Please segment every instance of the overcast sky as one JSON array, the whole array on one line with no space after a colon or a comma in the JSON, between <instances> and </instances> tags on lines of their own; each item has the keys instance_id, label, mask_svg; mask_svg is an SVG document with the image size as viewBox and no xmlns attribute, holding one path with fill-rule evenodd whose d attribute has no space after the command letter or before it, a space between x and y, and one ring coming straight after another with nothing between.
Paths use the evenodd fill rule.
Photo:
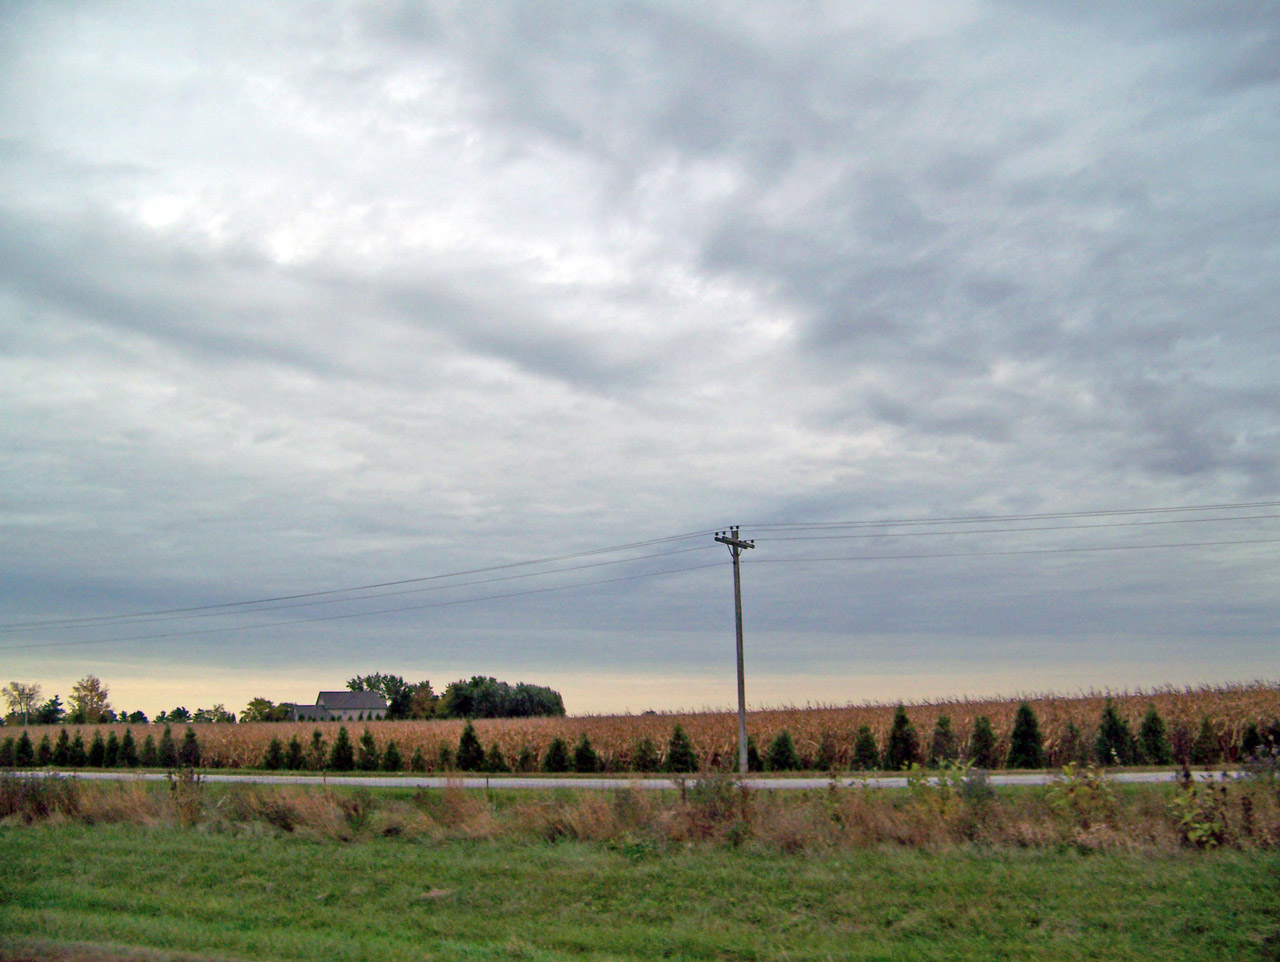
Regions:
<instances>
[{"instance_id":1,"label":"overcast sky","mask_svg":"<svg viewBox=\"0 0 1280 962\"><path fill-rule=\"evenodd\" d=\"M556 686L572 713L733 705L733 601L729 552L711 534L733 523L758 544L743 561L749 701L756 706L1280 678L1280 507L877 529L786 527L834 522L994 517L1267 502L1280 498L1280 13L1274 3L813 2L37 3L0 4L0 676L63 694L85 673L102 677L117 708L240 707L253 695L300 701L374 669L443 684L474 672ZM291 601L271 612L216 607L181 618L33 626L45 622L221 605L481 570L480 574ZM527 567L497 567L653 540L656 544Z\"/></svg>"}]
</instances>

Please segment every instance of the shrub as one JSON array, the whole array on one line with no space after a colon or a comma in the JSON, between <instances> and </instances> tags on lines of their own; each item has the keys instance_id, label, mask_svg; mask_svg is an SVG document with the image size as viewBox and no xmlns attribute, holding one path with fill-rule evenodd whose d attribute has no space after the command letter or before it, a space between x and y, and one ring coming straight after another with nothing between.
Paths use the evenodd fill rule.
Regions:
<instances>
[{"instance_id":1,"label":"shrub","mask_svg":"<svg viewBox=\"0 0 1280 962\"><path fill-rule=\"evenodd\" d=\"M1101 765L1130 764L1133 759L1134 740L1127 723L1120 715L1112 699L1108 697L1104 707L1095 744L1095 757Z\"/></svg>"},{"instance_id":2,"label":"shrub","mask_svg":"<svg viewBox=\"0 0 1280 962\"><path fill-rule=\"evenodd\" d=\"M766 755L766 768L771 771L793 771L800 768L800 760L795 747L793 739L788 730L783 729L775 737L769 746Z\"/></svg>"},{"instance_id":3,"label":"shrub","mask_svg":"<svg viewBox=\"0 0 1280 962\"><path fill-rule=\"evenodd\" d=\"M1045 761L1042 740L1036 715L1030 705L1024 701L1017 710L1010 740L1010 747L1007 764L1011 768L1036 769L1044 767Z\"/></svg>"},{"instance_id":4,"label":"shrub","mask_svg":"<svg viewBox=\"0 0 1280 962\"><path fill-rule=\"evenodd\" d=\"M855 738L853 764L854 770L868 770L875 769L879 763L879 752L873 732L868 724L863 724L858 728Z\"/></svg>"},{"instance_id":5,"label":"shrub","mask_svg":"<svg viewBox=\"0 0 1280 962\"><path fill-rule=\"evenodd\" d=\"M355 753L345 726L340 726L329 754L327 767L333 771L344 772L354 771L355 765Z\"/></svg>"},{"instance_id":6,"label":"shrub","mask_svg":"<svg viewBox=\"0 0 1280 962\"><path fill-rule=\"evenodd\" d=\"M1165 725L1154 704L1150 704L1139 729L1138 744L1143 761L1155 765L1170 765L1173 759L1171 746L1166 733Z\"/></svg>"},{"instance_id":7,"label":"shrub","mask_svg":"<svg viewBox=\"0 0 1280 962\"><path fill-rule=\"evenodd\" d=\"M894 771L903 769L915 762L919 761L919 739L908 717L903 705L899 704L896 708L884 755L883 766L886 770Z\"/></svg>"},{"instance_id":8,"label":"shrub","mask_svg":"<svg viewBox=\"0 0 1280 962\"><path fill-rule=\"evenodd\" d=\"M1239 753L1242 760L1257 758L1262 747L1263 739L1258 724L1251 721L1246 726L1241 736L1239 747Z\"/></svg>"},{"instance_id":9,"label":"shrub","mask_svg":"<svg viewBox=\"0 0 1280 962\"><path fill-rule=\"evenodd\" d=\"M989 718L983 714L975 717L969 743L968 759L972 765L978 768L990 770L998 767L999 761L997 753L997 740Z\"/></svg>"},{"instance_id":10,"label":"shrub","mask_svg":"<svg viewBox=\"0 0 1280 962\"><path fill-rule=\"evenodd\" d=\"M681 725L677 723L674 728L668 746L664 768L667 772L680 773L689 773L698 771L699 760L691 741Z\"/></svg>"},{"instance_id":11,"label":"shrub","mask_svg":"<svg viewBox=\"0 0 1280 962\"><path fill-rule=\"evenodd\" d=\"M472 723L468 721L461 735L457 751L456 760L457 767L462 771L478 772L482 770L485 758L485 753Z\"/></svg>"},{"instance_id":12,"label":"shrub","mask_svg":"<svg viewBox=\"0 0 1280 962\"><path fill-rule=\"evenodd\" d=\"M949 715L940 714L935 722L935 726L931 735L928 756L928 765L936 767L945 762L957 761L959 754L959 748L956 737L952 729L952 723Z\"/></svg>"},{"instance_id":13,"label":"shrub","mask_svg":"<svg viewBox=\"0 0 1280 962\"><path fill-rule=\"evenodd\" d=\"M1088 761L1091 754L1084 735L1074 722L1068 720L1063 729L1063 733L1053 754L1052 765L1061 766L1068 764L1082 764Z\"/></svg>"},{"instance_id":14,"label":"shrub","mask_svg":"<svg viewBox=\"0 0 1280 962\"><path fill-rule=\"evenodd\" d=\"M814 760L814 768L819 771L834 771L838 765L837 751L834 736L828 731L824 729L820 734L818 750Z\"/></svg>"},{"instance_id":15,"label":"shrub","mask_svg":"<svg viewBox=\"0 0 1280 962\"><path fill-rule=\"evenodd\" d=\"M380 767L381 758L374 738L369 729L365 727L359 741L356 763L358 769L362 771L375 771Z\"/></svg>"},{"instance_id":16,"label":"shrub","mask_svg":"<svg viewBox=\"0 0 1280 962\"><path fill-rule=\"evenodd\" d=\"M183 740L178 752L178 762L182 767L192 769L200 767L202 758L201 748L195 731L189 724L185 730Z\"/></svg>"},{"instance_id":17,"label":"shrub","mask_svg":"<svg viewBox=\"0 0 1280 962\"><path fill-rule=\"evenodd\" d=\"M598 773L601 768L600 760L587 735L584 732L573 751L573 769L575 773L592 774Z\"/></svg>"},{"instance_id":18,"label":"shrub","mask_svg":"<svg viewBox=\"0 0 1280 962\"><path fill-rule=\"evenodd\" d=\"M284 765L284 750L279 737L271 737L260 764L262 768L269 771L280 770Z\"/></svg>"},{"instance_id":19,"label":"shrub","mask_svg":"<svg viewBox=\"0 0 1280 962\"><path fill-rule=\"evenodd\" d=\"M381 763L382 770L389 772L398 772L402 770L404 766L403 759L399 749L394 739L389 739L386 747L382 754Z\"/></svg>"},{"instance_id":20,"label":"shrub","mask_svg":"<svg viewBox=\"0 0 1280 962\"><path fill-rule=\"evenodd\" d=\"M759 772L764 770L764 763L755 741L754 736L748 736L747 752L748 772Z\"/></svg>"},{"instance_id":21,"label":"shrub","mask_svg":"<svg viewBox=\"0 0 1280 962\"><path fill-rule=\"evenodd\" d=\"M564 773L569 771L570 763L568 746L562 738L556 735L549 745L541 761L541 768L543 772L552 773Z\"/></svg>"},{"instance_id":22,"label":"shrub","mask_svg":"<svg viewBox=\"0 0 1280 962\"><path fill-rule=\"evenodd\" d=\"M631 767L634 772L647 773L660 771L661 761L656 747L651 739L645 737L638 742L632 756L632 762Z\"/></svg>"}]
</instances>

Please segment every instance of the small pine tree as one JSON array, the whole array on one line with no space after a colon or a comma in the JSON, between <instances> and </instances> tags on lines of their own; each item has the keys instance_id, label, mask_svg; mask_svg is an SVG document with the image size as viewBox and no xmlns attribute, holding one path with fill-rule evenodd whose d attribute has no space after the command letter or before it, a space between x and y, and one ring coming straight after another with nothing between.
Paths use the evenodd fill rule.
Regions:
<instances>
[{"instance_id":1,"label":"small pine tree","mask_svg":"<svg viewBox=\"0 0 1280 962\"><path fill-rule=\"evenodd\" d=\"M159 767L159 754L157 745L152 734L148 733L145 737L143 746L139 759L141 767L152 768Z\"/></svg>"},{"instance_id":2,"label":"small pine tree","mask_svg":"<svg viewBox=\"0 0 1280 962\"><path fill-rule=\"evenodd\" d=\"M748 772L760 772L764 770L764 762L760 752L753 736L748 735L747 754Z\"/></svg>"},{"instance_id":3,"label":"small pine tree","mask_svg":"<svg viewBox=\"0 0 1280 962\"><path fill-rule=\"evenodd\" d=\"M1240 759L1248 761L1258 758L1263 741L1262 735L1257 723L1252 721L1246 725L1241 737L1239 748Z\"/></svg>"},{"instance_id":4,"label":"small pine tree","mask_svg":"<svg viewBox=\"0 0 1280 962\"><path fill-rule=\"evenodd\" d=\"M649 773L656 772L660 769L661 761L656 748L651 739L645 737L640 740L633 753L631 767L632 771L639 773Z\"/></svg>"},{"instance_id":5,"label":"small pine tree","mask_svg":"<svg viewBox=\"0 0 1280 962\"><path fill-rule=\"evenodd\" d=\"M360 771L375 771L380 767L381 758L374 737L369 730L365 727L358 744L356 765Z\"/></svg>"},{"instance_id":6,"label":"small pine tree","mask_svg":"<svg viewBox=\"0 0 1280 962\"><path fill-rule=\"evenodd\" d=\"M36 764L41 767L48 766L51 762L53 750L52 743L47 732L42 738L36 752Z\"/></svg>"},{"instance_id":7,"label":"small pine tree","mask_svg":"<svg viewBox=\"0 0 1280 962\"><path fill-rule=\"evenodd\" d=\"M537 771L539 767L539 762L537 754L535 750L532 746L525 744L521 748L516 761L516 770L525 773Z\"/></svg>"},{"instance_id":8,"label":"small pine tree","mask_svg":"<svg viewBox=\"0 0 1280 962\"><path fill-rule=\"evenodd\" d=\"M137 767L139 763L138 749L131 729L126 728L120 744L119 762L123 767L133 768Z\"/></svg>"},{"instance_id":9,"label":"small pine tree","mask_svg":"<svg viewBox=\"0 0 1280 962\"><path fill-rule=\"evenodd\" d=\"M1166 731L1165 724L1154 704L1150 704L1139 729L1138 744L1143 762L1154 765L1170 765L1173 760L1172 749Z\"/></svg>"},{"instance_id":10,"label":"small pine tree","mask_svg":"<svg viewBox=\"0 0 1280 962\"><path fill-rule=\"evenodd\" d=\"M570 761L568 746L561 737L555 736L549 745L542 759L541 765L542 771L549 773L563 773L569 771Z\"/></svg>"},{"instance_id":11,"label":"small pine tree","mask_svg":"<svg viewBox=\"0 0 1280 962\"><path fill-rule=\"evenodd\" d=\"M382 754L381 763L382 770L389 772L400 772L404 767L402 755L394 739L389 739L386 747Z\"/></svg>"},{"instance_id":12,"label":"small pine tree","mask_svg":"<svg viewBox=\"0 0 1280 962\"><path fill-rule=\"evenodd\" d=\"M1008 768L1035 769L1043 768L1045 764L1043 745L1037 718L1034 711L1027 701L1023 701L1017 710L1010 738L1010 748L1007 760Z\"/></svg>"},{"instance_id":13,"label":"small pine tree","mask_svg":"<svg viewBox=\"0 0 1280 962\"><path fill-rule=\"evenodd\" d=\"M25 728L17 740L14 749L14 762L17 767L29 768L35 764L35 748Z\"/></svg>"},{"instance_id":14,"label":"small pine tree","mask_svg":"<svg viewBox=\"0 0 1280 962\"><path fill-rule=\"evenodd\" d=\"M426 772L428 767L426 759L421 746L415 746L414 750L410 758L409 767L411 771L417 773Z\"/></svg>"},{"instance_id":15,"label":"small pine tree","mask_svg":"<svg viewBox=\"0 0 1280 962\"><path fill-rule=\"evenodd\" d=\"M1133 761L1133 753L1134 740L1128 724L1120 715L1112 699L1107 698L1101 719L1095 745L1095 758L1101 765L1127 765Z\"/></svg>"},{"instance_id":16,"label":"small pine tree","mask_svg":"<svg viewBox=\"0 0 1280 962\"><path fill-rule=\"evenodd\" d=\"M470 720L468 720L461 735L456 757L456 763L459 770L473 772L481 771L484 763L485 753L481 743Z\"/></svg>"},{"instance_id":17,"label":"small pine tree","mask_svg":"<svg viewBox=\"0 0 1280 962\"><path fill-rule=\"evenodd\" d=\"M914 728L909 719L903 705L899 704L896 708L890 732L888 737L883 764L884 769L894 771L906 768L912 763L919 761L919 740Z\"/></svg>"},{"instance_id":18,"label":"small pine tree","mask_svg":"<svg viewBox=\"0 0 1280 962\"><path fill-rule=\"evenodd\" d=\"M328 768L333 771L344 772L354 771L355 765L355 752L345 726L340 726L329 754L328 761Z\"/></svg>"},{"instance_id":19,"label":"small pine tree","mask_svg":"<svg viewBox=\"0 0 1280 962\"><path fill-rule=\"evenodd\" d=\"M307 754L307 769L313 771L322 771L326 766L329 752L322 732L318 728L313 730Z\"/></svg>"},{"instance_id":20,"label":"small pine tree","mask_svg":"<svg viewBox=\"0 0 1280 962\"><path fill-rule=\"evenodd\" d=\"M14 767L15 761L15 740L13 736L6 736L0 746L0 767L9 768Z\"/></svg>"},{"instance_id":21,"label":"small pine tree","mask_svg":"<svg viewBox=\"0 0 1280 962\"><path fill-rule=\"evenodd\" d=\"M800 766L800 761L793 739L788 730L782 729L771 742L767 750L765 760L766 768L770 771L791 771L798 770Z\"/></svg>"},{"instance_id":22,"label":"small pine tree","mask_svg":"<svg viewBox=\"0 0 1280 962\"><path fill-rule=\"evenodd\" d=\"M454 751L449 745L441 744L438 748L435 764L436 769L440 771L450 771L454 769L455 765Z\"/></svg>"},{"instance_id":23,"label":"small pine tree","mask_svg":"<svg viewBox=\"0 0 1280 962\"><path fill-rule=\"evenodd\" d=\"M814 768L819 771L826 772L834 771L838 765L837 750L834 736L829 731L823 730L820 736L817 753L814 760Z\"/></svg>"},{"instance_id":24,"label":"small pine tree","mask_svg":"<svg viewBox=\"0 0 1280 962\"><path fill-rule=\"evenodd\" d=\"M496 739L491 745L485 757L484 770L489 773L500 774L510 772L510 767Z\"/></svg>"},{"instance_id":25,"label":"small pine tree","mask_svg":"<svg viewBox=\"0 0 1280 962\"><path fill-rule=\"evenodd\" d=\"M1221 759L1221 746L1207 716L1202 718L1200 727L1191 748L1190 758L1191 764L1202 765L1208 765L1217 764Z\"/></svg>"},{"instance_id":26,"label":"small pine tree","mask_svg":"<svg viewBox=\"0 0 1280 962\"><path fill-rule=\"evenodd\" d=\"M969 743L968 758L976 768L987 770L997 768L999 763L997 752L997 740L990 719L983 714L975 717Z\"/></svg>"},{"instance_id":27,"label":"small pine tree","mask_svg":"<svg viewBox=\"0 0 1280 962\"><path fill-rule=\"evenodd\" d=\"M686 773L697 772L699 765L699 760L691 741L680 724L676 724L669 742L664 767L666 771L676 773Z\"/></svg>"},{"instance_id":28,"label":"small pine tree","mask_svg":"<svg viewBox=\"0 0 1280 962\"><path fill-rule=\"evenodd\" d=\"M280 770L284 765L284 752L283 745L278 737L271 738L265 751L261 763L261 768L270 771Z\"/></svg>"},{"instance_id":29,"label":"small pine tree","mask_svg":"<svg viewBox=\"0 0 1280 962\"><path fill-rule=\"evenodd\" d=\"M89 767L96 768L100 768L104 767L105 752L105 743L100 730L96 731L90 746L87 757L87 763Z\"/></svg>"},{"instance_id":30,"label":"small pine tree","mask_svg":"<svg viewBox=\"0 0 1280 962\"><path fill-rule=\"evenodd\" d=\"M935 767L947 762L955 761L959 754L959 748L956 737L952 729L951 717L942 713L936 719L934 728L931 734L928 756L928 765Z\"/></svg>"},{"instance_id":31,"label":"small pine tree","mask_svg":"<svg viewBox=\"0 0 1280 962\"><path fill-rule=\"evenodd\" d=\"M109 768L116 767L119 763L120 744L115 731L111 731L108 735L106 742L104 753L103 766Z\"/></svg>"},{"instance_id":32,"label":"small pine tree","mask_svg":"<svg viewBox=\"0 0 1280 962\"><path fill-rule=\"evenodd\" d=\"M574 748L573 755L573 772L587 774L594 774L599 772L601 767L599 756L591 745L589 738L584 732Z\"/></svg>"},{"instance_id":33,"label":"small pine tree","mask_svg":"<svg viewBox=\"0 0 1280 962\"><path fill-rule=\"evenodd\" d=\"M70 765L70 739L67 731L64 727L59 733L54 745L53 755L51 760L53 765L59 767L65 767Z\"/></svg>"},{"instance_id":34,"label":"small pine tree","mask_svg":"<svg viewBox=\"0 0 1280 962\"><path fill-rule=\"evenodd\" d=\"M157 748L157 759L160 767L169 768L176 768L178 763L177 747L174 741L170 725L165 724Z\"/></svg>"},{"instance_id":35,"label":"small pine tree","mask_svg":"<svg viewBox=\"0 0 1280 962\"><path fill-rule=\"evenodd\" d=\"M1085 736L1074 722L1068 720L1063 729L1063 733L1053 751L1051 762L1054 766L1061 766L1071 763L1082 763L1087 761L1090 755L1090 751Z\"/></svg>"},{"instance_id":36,"label":"small pine tree","mask_svg":"<svg viewBox=\"0 0 1280 962\"><path fill-rule=\"evenodd\" d=\"M304 769L306 765L306 754L300 738L295 734L290 739L284 761L286 769L295 771Z\"/></svg>"},{"instance_id":37,"label":"small pine tree","mask_svg":"<svg viewBox=\"0 0 1280 962\"><path fill-rule=\"evenodd\" d=\"M863 724L858 728L855 738L853 764L854 770L871 770L878 767L880 755L872 729L868 724Z\"/></svg>"},{"instance_id":38,"label":"small pine tree","mask_svg":"<svg viewBox=\"0 0 1280 962\"><path fill-rule=\"evenodd\" d=\"M72 767L81 768L87 764L87 753L85 749L83 735L78 728L71 742L69 757L69 762Z\"/></svg>"},{"instance_id":39,"label":"small pine tree","mask_svg":"<svg viewBox=\"0 0 1280 962\"><path fill-rule=\"evenodd\" d=\"M200 768L202 757L201 747L194 729L188 725L185 729L183 740L178 752L178 762L185 768Z\"/></svg>"}]
</instances>

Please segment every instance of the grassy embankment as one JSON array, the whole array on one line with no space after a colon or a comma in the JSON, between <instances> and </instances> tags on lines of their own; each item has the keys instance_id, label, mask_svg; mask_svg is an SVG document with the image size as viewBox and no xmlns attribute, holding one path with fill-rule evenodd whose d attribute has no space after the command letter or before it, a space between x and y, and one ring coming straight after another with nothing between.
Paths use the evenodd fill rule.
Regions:
<instances>
[{"instance_id":1,"label":"grassy embankment","mask_svg":"<svg viewBox=\"0 0 1280 962\"><path fill-rule=\"evenodd\" d=\"M1280 957L1280 799L1273 778L1196 791L1165 786L1115 786L1083 776L1052 789L983 790L983 786L740 795L725 781L680 793L391 791L214 786L179 780L167 786L3 783L0 826L0 958L154 958L156 952L221 959L649 959L1272 959Z\"/></svg>"}]
</instances>

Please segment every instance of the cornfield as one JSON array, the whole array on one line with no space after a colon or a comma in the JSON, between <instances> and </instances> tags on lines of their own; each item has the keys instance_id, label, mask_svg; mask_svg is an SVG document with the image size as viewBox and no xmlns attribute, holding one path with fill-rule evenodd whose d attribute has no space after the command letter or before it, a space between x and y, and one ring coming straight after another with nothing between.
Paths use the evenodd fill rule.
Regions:
<instances>
[{"instance_id":1,"label":"cornfield","mask_svg":"<svg viewBox=\"0 0 1280 962\"><path fill-rule=\"evenodd\" d=\"M978 716L987 716L996 732L998 757L1007 755L1014 716L1020 702L1027 701L1035 711L1049 765L1058 766L1069 759L1071 729L1091 745L1108 698L1135 733L1150 706L1154 706L1171 734L1196 734L1207 719L1225 760L1235 760L1243 733L1249 724L1280 729L1280 684L1260 681L1235 685L1092 692L1077 695L1039 694L1006 699L966 699L908 704L905 709L924 746L939 716L947 715L962 747ZM638 745L646 738L662 753L677 723L686 731L705 768L730 768L737 758L737 716L733 711L519 719L481 719L473 725L486 750L495 746L513 767L520 756L542 758L557 736L571 746L586 735L607 771L629 771ZM272 738L286 744L294 737L308 747L317 731L329 747L342 723L354 742L367 728L381 750L393 739L406 764L417 749L428 771L440 769L457 746L465 724L461 719L420 721L288 722L196 725L204 767L251 768L260 766ZM748 732L762 751L784 729L789 732L806 767L812 767L823 739L838 771L853 767L855 733L866 724L883 747L897 705L885 703L835 707L789 707L749 712ZM129 727L139 744L149 734L158 739L158 725L118 726L116 732ZM47 734L56 739L58 727L29 728L33 742ZM95 725L82 730L86 741L94 735Z\"/></svg>"}]
</instances>

